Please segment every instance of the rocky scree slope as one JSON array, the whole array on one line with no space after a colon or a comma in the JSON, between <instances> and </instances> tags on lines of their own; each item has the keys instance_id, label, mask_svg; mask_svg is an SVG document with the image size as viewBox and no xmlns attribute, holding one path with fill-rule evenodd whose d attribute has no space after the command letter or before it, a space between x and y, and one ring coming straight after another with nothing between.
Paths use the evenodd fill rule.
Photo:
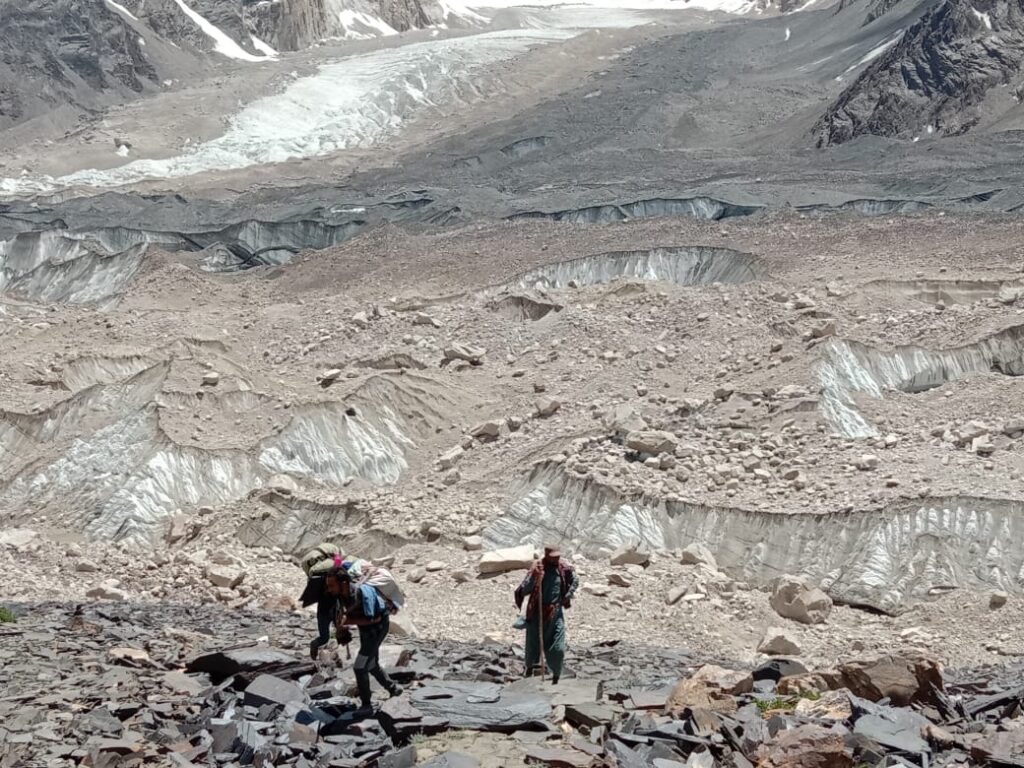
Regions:
<instances>
[{"instance_id":1,"label":"rocky scree slope","mask_svg":"<svg viewBox=\"0 0 1024 768\"><path fill-rule=\"evenodd\" d=\"M32 0L26 3L4 2L0 7L0 128L4 128L67 104L80 109L91 109L155 91L174 68L175 55L156 47L146 48L138 32L124 15L101 0L83 3L78 0Z\"/></svg>"},{"instance_id":2,"label":"rocky scree slope","mask_svg":"<svg viewBox=\"0 0 1024 768\"><path fill-rule=\"evenodd\" d=\"M1018 0L1007 2L987 0L947 0L931 8L845 90L818 121L812 131L818 147L841 144L862 135L914 138L927 134L960 135L1015 108L1018 99L1002 98L996 88L1011 85L1019 97L1021 64L1024 59L1024 5Z\"/></svg>"},{"instance_id":3,"label":"rocky scree slope","mask_svg":"<svg viewBox=\"0 0 1024 768\"><path fill-rule=\"evenodd\" d=\"M269 55L268 49L301 50L325 38L368 35L427 26L433 21L419 0L284 0L280 2L253 2L249 0L127 0L116 4L103 0L31 0L22 4L5 0L0 6L0 130L63 108L89 112L154 93L181 81L195 79L206 67L241 59L246 64L256 63Z\"/></svg>"}]
</instances>

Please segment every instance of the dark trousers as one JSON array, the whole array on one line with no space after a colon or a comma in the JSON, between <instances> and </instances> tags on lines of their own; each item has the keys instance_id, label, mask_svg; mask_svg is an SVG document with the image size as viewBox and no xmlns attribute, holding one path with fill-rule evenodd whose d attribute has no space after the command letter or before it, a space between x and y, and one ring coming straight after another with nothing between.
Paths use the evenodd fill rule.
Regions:
<instances>
[{"instance_id":1,"label":"dark trousers","mask_svg":"<svg viewBox=\"0 0 1024 768\"><path fill-rule=\"evenodd\" d=\"M359 635L360 647L354 663L354 671L362 707L371 707L371 700L370 675L374 677L380 685L390 692L395 690L395 684L380 666L379 659L379 650L389 631L389 618L386 614L380 623L359 627Z\"/></svg>"}]
</instances>

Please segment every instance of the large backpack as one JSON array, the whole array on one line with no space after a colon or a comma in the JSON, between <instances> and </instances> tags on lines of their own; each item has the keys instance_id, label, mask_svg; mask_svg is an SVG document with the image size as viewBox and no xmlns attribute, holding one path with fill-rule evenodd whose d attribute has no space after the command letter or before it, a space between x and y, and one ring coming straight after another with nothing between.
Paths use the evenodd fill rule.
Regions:
<instances>
[{"instance_id":1,"label":"large backpack","mask_svg":"<svg viewBox=\"0 0 1024 768\"><path fill-rule=\"evenodd\" d=\"M387 569L382 567L368 565L364 567L362 575L358 583L374 587L382 595L391 613L397 613L404 606L406 598L391 572Z\"/></svg>"},{"instance_id":2,"label":"large backpack","mask_svg":"<svg viewBox=\"0 0 1024 768\"><path fill-rule=\"evenodd\" d=\"M322 575L335 566L335 557L340 557L341 549L331 542L322 542L304 554L299 562L308 578Z\"/></svg>"}]
</instances>

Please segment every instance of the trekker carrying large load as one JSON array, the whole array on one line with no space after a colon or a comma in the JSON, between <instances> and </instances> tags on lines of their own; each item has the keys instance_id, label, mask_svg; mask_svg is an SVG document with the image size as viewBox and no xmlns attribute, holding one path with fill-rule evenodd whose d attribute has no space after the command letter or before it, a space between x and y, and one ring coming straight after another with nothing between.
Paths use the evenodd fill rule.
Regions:
<instances>
[{"instance_id":1,"label":"trekker carrying large load","mask_svg":"<svg viewBox=\"0 0 1024 768\"><path fill-rule=\"evenodd\" d=\"M405 597L388 569L376 566L364 559L343 555L340 547L330 542L324 542L304 554L300 562L307 576L306 586L300 598L303 607L317 604L317 636L309 643L310 658L316 662L321 648L330 642L330 630L340 612L337 596L326 589L326 577L339 569L346 571L357 582L365 583L376 588L386 602L390 614L397 613L404 605ZM348 645L343 636L339 635L339 644Z\"/></svg>"},{"instance_id":2,"label":"trekker carrying large load","mask_svg":"<svg viewBox=\"0 0 1024 768\"><path fill-rule=\"evenodd\" d=\"M381 667L379 660L379 649L390 630L391 601L387 600L378 588L359 581L345 567L338 567L327 575L325 581L326 590L338 599L341 610L336 619L339 635L349 633L348 627L358 627L360 644L358 653L353 667L360 699L360 708L356 714L369 714L372 710L370 679L371 674L392 697L402 694L402 688L391 679Z\"/></svg>"},{"instance_id":3,"label":"trekker carrying large load","mask_svg":"<svg viewBox=\"0 0 1024 768\"><path fill-rule=\"evenodd\" d=\"M300 563L307 577L306 585L299 601L303 607L317 604L317 635L310 643L309 649L311 659L316 661L321 648L330 641L330 631L338 612L338 599L326 590L326 576L333 570L346 564L359 575L366 562L356 558L346 559L338 546L330 542L323 542L302 556Z\"/></svg>"},{"instance_id":4,"label":"trekker carrying large load","mask_svg":"<svg viewBox=\"0 0 1024 768\"><path fill-rule=\"evenodd\" d=\"M525 652L526 676L532 676L541 659L542 646L547 665L551 672L553 684L557 684L561 676L566 648L566 629L564 609L571 607L571 600L578 587L578 580L573 568L561 561L561 552L557 547L546 546L543 559L535 562L524 580L515 591L515 605L520 610L527 595Z\"/></svg>"}]
</instances>

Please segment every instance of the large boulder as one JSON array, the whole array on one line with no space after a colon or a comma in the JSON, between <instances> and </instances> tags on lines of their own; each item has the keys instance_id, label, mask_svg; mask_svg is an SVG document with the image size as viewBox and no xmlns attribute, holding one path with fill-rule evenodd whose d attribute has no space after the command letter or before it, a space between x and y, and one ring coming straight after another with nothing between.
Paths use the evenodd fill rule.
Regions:
<instances>
[{"instance_id":1,"label":"large boulder","mask_svg":"<svg viewBox=\"0 0 1024 768\"><path fill-rule=\"evenodd\" d=\"M696 671L691 677L680 680L676 685L666 701L665 712L673 716L678 716L688 709L703 709L724 713L734 712L737 708L736 695L749 692L753 689L753 678L749 672L739 672L712 665L705 665Z\"/></svg>"},{"instance_id":2,"label":"large boulder","mask_svg":"<svg viewBox=\"0 0 1024 768\"><path fill-rule=\"evenodd\" d=\"M267 482L266 487L283 495L292 495L298 491L298 485L295 479L286 474L280 473L271 476Z\"/></svg>"},{"instance_id":3,"label":"large boulder","mask_svg":"<svg viewBox=\"0 0 1024 768\"><path fill-rule=\"evenodd\" d=\"M710 550L705 545L698 543L692 543L682 550L681 557L681 563L685 565L706 565L717 572L718 567L716 558Z\"/></svg>"},{"instance_id":4,"label":"large boulder","mask_svg":"<svg viewBox=\"0 0 1024 768\"><path fill-rule=\"evenodd\" d=\"M625 444L628 449L655 456L664 453L673 453L678 442L673 434L657 430L630 431L625 438Z\"/></svg>"},{"instance_id":5,"label":"large boulder","mask_svg":"<svg viewBox=\"0 0 1024 768\"><path fill-rule=\"evenodd\" d=\"M786 575L777 579L770 600L770 605L780 616L806 624L816 624L825 622L831 612L833 605L831 598L821 590L810 585L800 577Z\"/></svg>"},{"instance_id":6,"label":"large boulder","mask_svg":"<svg viewBox=\"0 0 1024 768\"><path fill-rule=\"evenodd\" d=\"M492 419L480 423L476 425L471 429L469 434L480 441L485 442L496 440L500 435L503 427L508 423L503 419Z\"/></svg>"},{"instance_id":7,"label":"large boulder","mask_svg":"<svg viewBox=\"0 0 1024 768\"><path fill-rule=\"evenodd\" d=\"M232 589L241 584L245 577L245 572L237 568L224 565L212 565L207 567L206 572L207 579L215 586L227 589Z\"/></svg>"},{"instance_id":8,"label":"large boulder","mask_svg":"<svg viewBox=\"0 0 1024 768\"><path fill-rule=\"evenodd\" d=\"M30 544L37 540L38 534L35 530L20 528L10 528L0 532L0 546L7 547L19 551L23 550Z\"/></svg>"},{"instance_id":9,"label":"large boulder","mask_svg":"<svg viewBox=\"0 0 1024 768\"><path fill-rule=\"evenodd\" d=\"M624 545L616 550L611 556L610 560L610 564L614 566L633 565L637 565L646 567L650 562L650 553L640 547L633 545Z\"/></svg>"},{"instance_id":10,"label":"large boulder","mask_svg":"<svg viewBox=\"0 0 1024 768\"><path fill-rule=\"evenodd\" d=\"M788 656L799 655L801 651L798 641L792 634L783 628L772 627L767 629L762 640L757 647L758 652L771 656Z\"/></svg>"},{"instance_id":11,"label":"large boulder","mask_svg":"<svg viewBox=\"0 0 1024 768\"><path fill-rule=\"evenodd\" d=\"M933 703L936 698L935 693L944 690L941 669L937 663L929 659L918 657L883 656L877 658L853 661L840 666L838 671L842 685L858 697L875 702L888 698L896 706L907 706L913 703Z\"/></svg>"},{"instance_id":12,"label":"large boulder","mask_svg":"<svg viewBox=\"0 0 1024 768\"><path fill-rule=\"evenodd\" d=\"M105 600L121 602L128 600L129 596L127 592L117 587L110 584L105 583L89 589L86 593L86 597L98 600Z\"/></svg>"},{"instance_id":13,"label":"large boulder","mask_svg":"<svg viewBox=\"0 0 1024 768\"><path fill-rule=\"evenodd\" d=\"M419 631L415 625L411 616L408 611L402 611L390 617L390 634L395 637L419 637Z\"/></svg>"},{"instance_id":14,"label":"large boulder","mask_svg":"<svg viewBox=\"0 0 1024 768\"><path fill-rule=\"evenodd\" d=\"M478 569L481 574L490 574L527 569L532 565L536 558L536 551L533 545L525 544L517 547L495 550L484 554L479 561Z\"/></svg>"},{"instance_id":15,"label":"large boulder","mask_svg":"<svg viewBox=\"0 0 1024 768\"><path fill-rule=\"evenodd\" d=\"M453 361L458 360L464 361L474 365L481 365L486 354L486 349L482 347L477 347L456 342L454 342L443 350L443 356L442 367Z\"/></svg>"},{"instance_id":16,"label":"large boulder","mask_svg":"<svg viewBox=\"0 0 1024 768\"><path fill-rule=\"evenodd\" d=\"M807 724L779 731L770 739L759 746L757 752L757 768L852 768L854 762L852 754L845 744L843 732L818 725Z\"/></svg>"},{"instance_id":17,"label":"large boulder","mask_svg":"<svg viewBox=\"0 0 1024 768\"><path fill-rule=\"evenodd\" d=\"M606 428L618 435L625 435L635 431L645 430L648 425L642 416L631 406L626 403L613 408L602 420Z\"/></svg>"}]
</instances>

